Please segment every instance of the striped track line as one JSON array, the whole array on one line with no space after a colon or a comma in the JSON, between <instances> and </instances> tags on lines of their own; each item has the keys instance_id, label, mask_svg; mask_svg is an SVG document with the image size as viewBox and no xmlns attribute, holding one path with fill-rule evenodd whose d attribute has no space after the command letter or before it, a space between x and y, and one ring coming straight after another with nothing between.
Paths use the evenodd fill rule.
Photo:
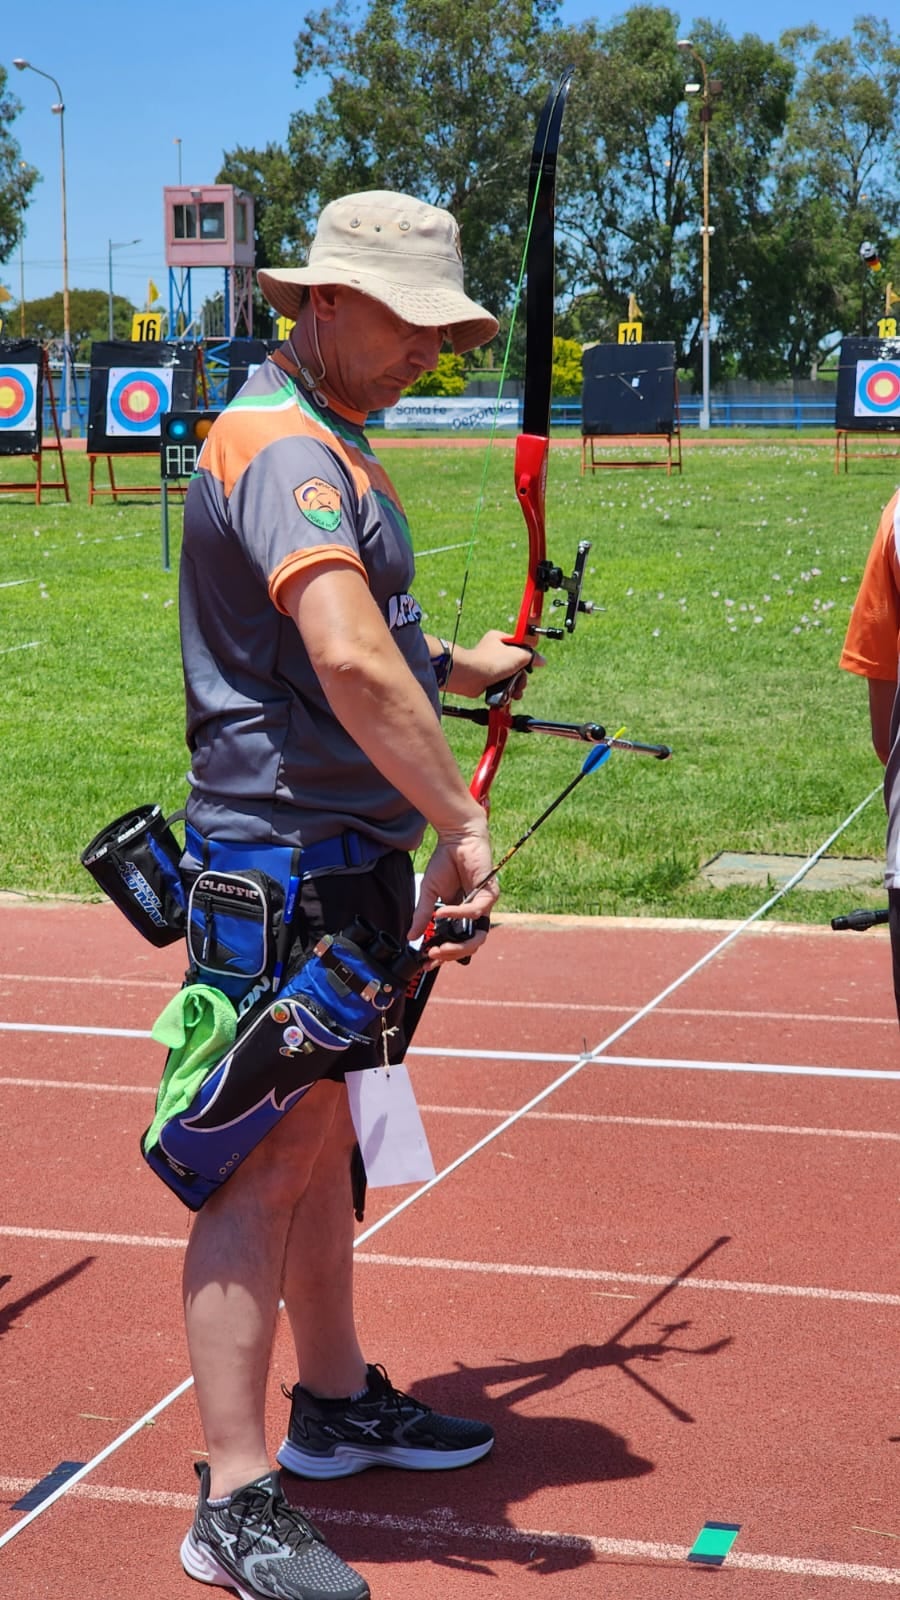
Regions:
<instances>
[{"instance_id":1,"label":"striped track line","mask_svg":"<svg viewBox=\"0 0 900 1600\"><path fill-rule=\"evenodd\" d=\"M900 1295L869 1291L746 1281L710 1279L625 1271L545 1266L523 1263L502 1263L446 1258L411 1257L357 1250L356 1262L401 1269L548 1279L570 1282L625 1283L637 1285L787 1298L900 1307ZM149 1236L0 1225L0 1236L56 1242L156 1249L184 1249L188 1239L165 1236Z\"/></svg>"},{"instance_id":2,"label":"striped track line","mask_svg":"<svg viewBox=\"0 0 900 1600\"><path fill-rule=\"evenodd\" d=\"M541 1098L546 1098L568 1078L588 1066L615 1066L673 1070L688 1070L812 1077L826 1077L888 1081L900 1080L900 1071L869 1068L808 1067L779 1063L706 1061L684 1058L636 1057L605 1054L602 1044L587 1055L574 1055L570 1053L511 1050L464 1049L453 1046L437 1047L409 1047L408 1057L462 1061L489 1061L532 1062L571 1067L570 1072L550 1086ZM86 1027L55 1024L0 1022L0 1032L107 1038L149 1039L152 1035L146 1030ZM519 1115L526 1115L531 1107L530 1103ZM612 1038L628 1030L622 1027Z\"/></svg>"},{"instance_id":3,"label":"striped track line","mask_svg":"<svg viewBox=\"0 0 900 1600\"><path fill-rule=\"evenodd\" d=\"M758 1010L738 1008L671 1006L659 1005L656 1015L674 1018L760 1022L788 1022L820 1026L824 1025L897 1028L896 1014L885 1015ZM522 1000L443 996L436 994L429 1001L429 1010L462 1008L467 1012L478 1009L559 1014L558 1001ZM94 987L108 989L109 981L105 976L69 977L55 974L51 979L43 974L0 972L0 981L17 985L38 983L45 989L66 985L77 987L81 991ZM630 1013L630 1003L580 1002L566 1000L565 1014L599 1015L621 1015ZM117 990L152 990L171 995L175 981L117 977ZM27 1029L27 1023L12 1025Z\"/></svg>"},{"instance_id":4,"label":"striped track line","mask_svg":"<svg viewBox=\"0 0 900 1600\"><path fill-rule=\"evenodd\" d=\"M638 1023L752 926L803 878L832 844L881 790L879 785L855 808L785 884L748 918L594 1047L577 1058L564 1073L523 1104L518 1111L497 1125L467 1150L357 1236L354 1245L356 1249L465 1164L517 1122L553 1094L586 1066L605 1056L611 1045ZM188 1377L126 1431L113 1441L41 1503L0 1536L0 1549L119 1448L138 1431L193 1385L193 1377Z\"/></svg>"},{"instance_id":5,"label":"striped track line","mask_svg":"<svg viewBox=\"0 0 900 1600\"><path fill-rule=\"evenodd\" d=\"M495 1547L500 1560L506 1550L579 1553L588 1558L633 1558L660 1564L687 1561L689 1546L657 1541L645 1541L466 1522L447 1509L438 1508L428 1517L397 1516L387 1512L372 1513L316 1507L315 1521L352 1529L366 1528L399 1534L419 1542L433 1554L445 1540L460 1539L471 1545ZM729 1568L797 1577L900 1587L900 1570L888 1567L731 1551L725 1563ZM189 1514L195 1509L195 1498L182 1493L128 1489L112 1485L76 1484L70 1492L74 1498L108 1504L179 1510ZM0 1476L0 1494L24 1494L32 1485L29 1479Z\"/></svg>"},{"instance_id":6,"label":"striped track line","mask_svg":"<svg viewBox=\"0 0 900 1600\"><path fill-rule=\"evenodd\" d=\"M523 1120L529 1122L571 1123L576 1124L680 1129L714 1133L726 1132L778 1136L786 1135L882 1142L900 1142L900 1132L807 1126L628 1115L534 1110ZM156 1085L119 1084L78 1080L26 1078L0 1075L0 1087L28 1088L52 1093L57 1096L62 1091L135 1095L151 1100L156 1092ZM486 1119L497 1117L506 1118L512 1114L507 1108L432 1104L419 1102L419 1110L427 1115ZM720 1063L721 1070L728 1070L729 1063Z\"/></svg>"}]
</instances>

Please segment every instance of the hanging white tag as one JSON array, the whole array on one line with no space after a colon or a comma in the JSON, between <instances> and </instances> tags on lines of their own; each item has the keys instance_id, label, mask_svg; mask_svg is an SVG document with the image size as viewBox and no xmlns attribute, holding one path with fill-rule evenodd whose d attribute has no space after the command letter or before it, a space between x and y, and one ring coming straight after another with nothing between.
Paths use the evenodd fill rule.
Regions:
<instances>
[{"instance_id":1,"label":"hanging white tag","mask_svg":"<svg viewBox=\"0 0 900 1600\"><path fill-rule=\"evenodd\" d=\"M425 1181L435 1176L435 1169L407 1068L403 1064L346 1073L346 1079L351 1115L365 1166L368 1185L374 1188Z\"/></svg>"}]
</instances>

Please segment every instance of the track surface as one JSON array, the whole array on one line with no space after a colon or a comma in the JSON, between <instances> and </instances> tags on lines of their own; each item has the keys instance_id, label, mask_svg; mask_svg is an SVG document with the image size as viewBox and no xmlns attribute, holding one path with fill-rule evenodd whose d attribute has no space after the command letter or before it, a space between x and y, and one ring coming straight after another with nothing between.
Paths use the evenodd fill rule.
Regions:
<instances>
[{"instance_id":1,"label":"track surface","mask_svg":"<svg viewBox=\"0 0 900 1600\"><path fill-rule=\"evenodd\" d=\"M464 1472L415 1475L375 1471L327 1486L285 1480L343 1556L364 1571L376 1600L506 1600L529 1594L544 1600L683 1600L711 1583L734 1600L856 1600L900 1585L897 1210L900 1074L887 937L773 926L749 930L545 1100L360 1245L357 1292L368 1354L429 1404L492 1421L499 1441L491 1457ZM163 1057L145 1033L181 979L180 952L153 952L109 906L0 904L0 1114L4 1131L0 1194L0 1540L24 1515L13 1503L62 1461L88 1463L188 1377L178 1283L189 1217L142 1163L138 1151ZM442 973L410 1063L439 1173L594 1048L721 941L726 925L503 920L471 968ZM204 1592L181 1572L177 1548L194 1506L192 1463L204 1446L189 1388L0 1549L0 1590L7 1600L187 1600ZM717 1573L685 1559L707 1519L742 1525L731 1554ZM268 1414L273 1450L287 1422L279 1381L294 1382L287 1332L279 1327ZM414 1190L370 1194L366 1230Z\"/></svg>"}]
</instances>

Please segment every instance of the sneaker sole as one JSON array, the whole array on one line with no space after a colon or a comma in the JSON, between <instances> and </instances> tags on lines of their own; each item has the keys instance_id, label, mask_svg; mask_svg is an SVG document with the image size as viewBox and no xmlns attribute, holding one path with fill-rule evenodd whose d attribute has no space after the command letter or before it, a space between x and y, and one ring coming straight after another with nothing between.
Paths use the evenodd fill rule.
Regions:
<instances>
[{"instance_id":1,"label":"sneaker sole","mask_svg":"<svg viewBox=\"0 0 900 1600\"><path fill-rule=\"evenodd\" d=\"M386 1446L379 1448L338 1444L330 1455L303 1452L286 1437L275 1457L281 1466L304 1478L323 1480L350 1476L374 1467L424 1471L450 1470L467 1466L484 1457L493 1448L493 1439L465 1450L442 1452L434 1450L397 1446Z\"/></svg>"},{"instance_id":2,"label":"sneaker sole","mask_svg":"<svg viewBox=\"0 0 900 1600\"><path fill-rule=\"evenodd\" d=\"M180 1551L181 1562L187 1574L197 1580L208 1584L231 1588L237 1593L241 1600L260 1600L258 1591L248 1589L216 1559L211 1550L197 1542L194 1537L193 1530L189 1530L182 1543Z\"/></svg>"}]
</instances>

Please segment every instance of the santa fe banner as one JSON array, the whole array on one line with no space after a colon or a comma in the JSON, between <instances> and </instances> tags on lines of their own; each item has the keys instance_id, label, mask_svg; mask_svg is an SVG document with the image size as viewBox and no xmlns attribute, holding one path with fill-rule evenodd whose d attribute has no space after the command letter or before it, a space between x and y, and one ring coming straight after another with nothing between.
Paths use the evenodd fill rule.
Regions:
<instances>
[{"instance_id":1,"label":"santa fe banner","mask_svg":"<svg viewBox=\"0 0 900 1600\"><path fill-rule=\"evenodd\" d=\"M842 341L838 370L835 425L837 429L847 431L900 430L900 338L850 338Z\"/></svg>"},{"instance_id":2,"label":"santa fe banner","mask_svg":"<svg viewBox=\"0 0 900 1600\"><path fill-rule=\"evenodd\" d=\"M28 341L0 341L0 455L31 454L41 450L44 352L40 344Z\"/></svg>"},{"instance_id":3,"label":"santa fe banner","mask_svg":"<svg viewBox=\"0 0 900 1600\"><path fill-rule=\"evenodd\" d=\"M193 409L196 399L198 350L194 343L152 345L122 341L111 341L92 345L87 440L89 453L138 453L159 454L161 419L166 412Z\"/></svg>"}]
</instances>

